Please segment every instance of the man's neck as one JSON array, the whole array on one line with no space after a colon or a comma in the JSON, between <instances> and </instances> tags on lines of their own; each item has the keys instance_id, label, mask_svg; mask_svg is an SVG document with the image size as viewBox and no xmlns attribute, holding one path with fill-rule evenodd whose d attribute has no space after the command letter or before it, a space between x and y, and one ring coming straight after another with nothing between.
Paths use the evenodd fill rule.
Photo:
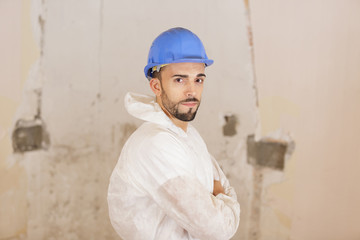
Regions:
<instances>
[{"instance_id":1,"label":"man's neck","mask_svg":"<svg viewBox=\"0 0 360 240\"><path fill-rule=\"evenodd\" d=\"M187 132L188 122L186 122L179 120L176 118L172 116L169 117L174 124L179 127L185 132Z\"/></svg>"}]
</instances>

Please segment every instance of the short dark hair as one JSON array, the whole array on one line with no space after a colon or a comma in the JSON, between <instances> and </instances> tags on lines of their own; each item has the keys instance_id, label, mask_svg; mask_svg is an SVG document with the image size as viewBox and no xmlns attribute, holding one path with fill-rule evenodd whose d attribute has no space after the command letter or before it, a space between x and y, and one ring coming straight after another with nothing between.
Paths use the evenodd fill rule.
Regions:
<instances>
[{"instance_id":1,"label":"short dark hair","mask_svg":"<svg viewBox=\"0 0 360 240\"><path fill-rule=\"evenodd\" d=\"M160 69L160 71L155 71L152 73L152 77L155 78L159 79L161 82L161 70L163 69Z\"/></svg>"},{"instance_id":2,"label":"short dark hair","mask_svg":"<svg viewBox=\"0 0 360 240\"><path fill-rule=\"evenodd\" d=\"M156 71L156 69L153 73L152 71L152 78L157 78L161 81L162 80L161 75L162 70L166 67L168 66L166 66L167 64L163 66L158 70L160 71Z\"/></svg>"}]
</instances>

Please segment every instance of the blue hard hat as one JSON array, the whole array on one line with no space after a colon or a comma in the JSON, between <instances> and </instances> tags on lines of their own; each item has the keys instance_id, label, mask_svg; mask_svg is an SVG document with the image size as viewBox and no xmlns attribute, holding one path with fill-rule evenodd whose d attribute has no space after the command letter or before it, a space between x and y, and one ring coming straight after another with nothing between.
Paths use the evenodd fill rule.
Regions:
<instances>
[{"instance_id":1,"label":"blue hard hat","mask_svg":"<svg viewBox=\"0 0 360 240\"><path fill-rule=\"evenodd\" d=\"M207 66L210 66L214 60L208 59L204 47L199 37L187 29L178 27L170 29L160 34L153 42L149 52L148 59L148 63L144 69L145 76L149 79L152 77L151 69L156 66L165 64L186 62L203 63Z\"/></svg>"}]
</instances>

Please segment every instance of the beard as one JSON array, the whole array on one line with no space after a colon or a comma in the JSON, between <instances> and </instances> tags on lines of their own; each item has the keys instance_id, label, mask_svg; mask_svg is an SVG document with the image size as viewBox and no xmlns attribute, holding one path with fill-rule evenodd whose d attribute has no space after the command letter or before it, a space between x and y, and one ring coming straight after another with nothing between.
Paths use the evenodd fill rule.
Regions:
<instances>
[{"instance_id":1,"label":"beard","mask_svg":"<svg viewBox=\"0 0 360 240\"><path fill-rule=\"evenodd\" d=\"M187 122L192 121L195 117L198 109L200 105L200 101L194 97L186 99L176 103L171 101L163 88L162 90L163 94L161 96L162 103L164 107L171 115L179 120ZM188 111L183 113L179 111L179 107L181 103L185 103L186 102L198 102L197 106L193 108L189 108L189 110Z\"/></svg>"}]
</instances>

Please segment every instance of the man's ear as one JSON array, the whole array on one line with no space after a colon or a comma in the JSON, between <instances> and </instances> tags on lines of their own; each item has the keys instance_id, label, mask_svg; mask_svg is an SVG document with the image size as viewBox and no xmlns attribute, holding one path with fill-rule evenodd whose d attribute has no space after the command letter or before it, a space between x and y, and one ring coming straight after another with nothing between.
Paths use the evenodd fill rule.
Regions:
<instances>
[{"instance_id":1,"label":"man's ear","mask_svg":"<svg viewBox=\"0 0 360 240\"><path fill-rule=\"evenodd\" d=\"M150 85L151 90L153 91L156 96L161 96L161 92L162 92L160 80L157 78L152 78L149 83Z\"/></svg>"}]
</instances>

